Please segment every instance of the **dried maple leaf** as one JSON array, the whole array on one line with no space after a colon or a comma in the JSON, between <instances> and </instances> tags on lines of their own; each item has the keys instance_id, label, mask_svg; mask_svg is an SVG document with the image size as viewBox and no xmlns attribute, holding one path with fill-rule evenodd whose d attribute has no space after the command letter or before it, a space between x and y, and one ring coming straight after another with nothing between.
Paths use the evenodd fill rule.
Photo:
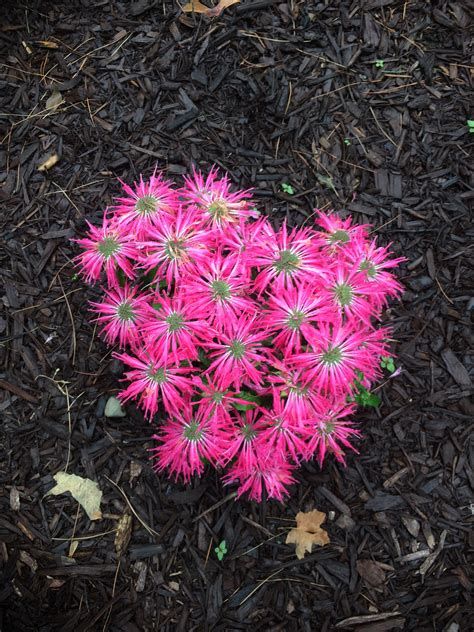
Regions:
<instances>
[{"instance_id":1,"label":"dried maple leaf","mask_svg":"<svg viewBox=\"0 0 474 632\"><path fill-rule=\"evenodd\" d=\"M286 540L286 544L296 544L296 554L298 559L302 559L307 551L311 553L313 544L324 546L330 542L327 532L320 527L321 523L326 519L326 514L316 510L308 512L299 512L296 516L296 520L297 526L288 533Z\"/></svg>"},{"instance_id":2,"label":"dried maple leaf","mask_svg":"<svg viewBox=\"0 0 474 632\"><path fill-rule=\"evenodd\" d=\"M181 9L185 12L201 13L209 17L219 16L224 9L232 5L240 2L240 0L221 0L215 7L211 8L206 6L199 1L201 0L192 0Z\"/></svg>"}]
</instances>

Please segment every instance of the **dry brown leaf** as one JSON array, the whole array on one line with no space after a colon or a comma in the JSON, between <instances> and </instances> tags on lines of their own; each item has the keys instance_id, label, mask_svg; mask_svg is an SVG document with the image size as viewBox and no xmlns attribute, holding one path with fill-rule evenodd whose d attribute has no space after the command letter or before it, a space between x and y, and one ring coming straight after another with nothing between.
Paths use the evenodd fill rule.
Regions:
<instances>
[{"instance_id":1,"label":"dry brown leaf","mask_svg":"<svg viewBox=\"0 0 474 632\"><path fill-rule=\"evenodd\" d=\"M47 159L43 162L38 165L37 170L40 171L46 171L53 167L59 160L59 156L56 154L54 154Z\"/></svg>"},{"instance_id":2,"label":"dry brown leaf","mask_svg":"<svg viewBox=\"0 0 474 632\"><path fill-rule=\"evenodd\" d=\"M222 13L224 9L232 5L240 2L240 0L221 0L215 7L211 8L206 6L199 1L201 0L192 0L183 7L182 11L187 12L201 13L209 17L213 17L218 16Z\"/></svg>"},{"instance_id":3,"label":"dry brown leaf","mask_svg":"<svg viewBox=\"0 0 474 632\"><path fill-rule=\"evenodd\" d=\"M129 542L131 537L132 527L132 516L128 514L124 514L120 519L117 526L116 534L114 542L116 552L119 557L126 551Z\"/></svg>"},{"instance_id":4,"label":"dry brown leaf","mask_svg":"<svg viewBox=\"0 0 474 632\"><path fill-rule=\"evenodd\" d=\"M96 482L73 474L68 474L63 472L59 472L53 477L57 485L46 494L58 495L69 492L80 504L86 512L90 520L97 520L102 518L102 514L100 510L100 504L102 496L102 492L99 488Z\"/></svg>"},{"instance_id":5,"label":"dry brown leaf","mask_svg":"<svg viewBox=\"0 0 474 632\"><path fill-rule=\"evenodd\" d=\"M311 553L313 544L323 546L329 544L330 540L326 531L320 526L326 518L326 514L316 510L308 512L299 512L296 517L297 527L292 529L288 534L286 540L286 544L296 544L296 554L298 559L302 559L306 552Z\"/></svg>"}]
</instances>

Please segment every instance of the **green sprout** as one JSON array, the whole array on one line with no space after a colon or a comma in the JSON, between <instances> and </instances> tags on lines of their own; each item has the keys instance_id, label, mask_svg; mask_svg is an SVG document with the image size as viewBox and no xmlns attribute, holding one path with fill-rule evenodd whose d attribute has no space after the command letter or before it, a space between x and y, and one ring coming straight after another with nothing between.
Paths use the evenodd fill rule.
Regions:
<instances>
[{"instance_id":1,"label":"green sprout","mask_svg":"<svg viewBox=\"0 0 474 632\"><path fill-rule=\"evenodd\" d=\"M225 556L228 552L225 539L214 549L219 561L222 561Z\"/></svg>"},{"instance_id":2,"label":"green sprout","mask_svg":"<svg viewBox=\"0 0 474 632\"><path fill-rule=\"evenodd\" d=\"M384 69L384 60L380 59L378 59L373 62L376 68Z\"/></svg>"},{"instance_id":3,"label":"green sprout","mask_svg":"<svg viewBox=\"0 0 474 632\"><path fill-rule=\"evenodd\" d=\"M74 273L71 278L72 281L76 281L79 277L77 273Z\"/></svg>"},{"instance_id":4,"label":"green sprout","mask_svg":"<svg viewBox=\"0 0 474 632\"><path fill-rule=\"evenodd\" d=\"M474 120L467 120L467 124L469 132L470 133L474 133Z\"/></svg>"},{"instance_id":5,"label":"green sprout","mask_svg":"<svg viewBox=\"0 0 474 632\"><path fill-rule=\"evenodd\" d=\"M393 358L389 357L382 357L380 362L380 366L385 369L387 369L390 373L394 373L395 369L395 366Z\"/></svg>"},{"instance_id":6,"label":"green sprout","mask_svg":"<svg viewBox=\"0 0 474 632\"><path fill-rule=\"evenodd\" d=\"M289 195L293 195L295 191L294 190L294 189L290 184L286 183L282 183L281 186L282 191Z\"/></svg>"},{"instance_id":7,"label":"green sprout","mask_svg":"<svg viewBox=\"0 0 474 632\"><path fill-rule=\"evenodd\" d=\"M345 138L344 141L343 141L346 146L350 146L351 144L351 142L349 138Z\"/></svg>"},{"instance_id":8,"label":"green sprout","mask_svg":"<svg viewBox=\"0 0 474 632\"><path fill-rule=\"evenodd\" d=\"M379 396L375 393L371 393L361 382L364 377L363 373L359 371L355 371L358 379L354 380L354 385L357 392L355 393L353 401L364 407L372 407L376 408L380 404L381 400Z\"/></svg>"}]
</instances>

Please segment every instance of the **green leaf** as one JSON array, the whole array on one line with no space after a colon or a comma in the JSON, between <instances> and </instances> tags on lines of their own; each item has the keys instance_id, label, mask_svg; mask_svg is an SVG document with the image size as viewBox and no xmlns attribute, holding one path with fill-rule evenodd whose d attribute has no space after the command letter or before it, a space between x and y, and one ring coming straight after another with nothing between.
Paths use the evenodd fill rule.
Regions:
<instances>
[{"instance_id":1,"label":"green leaf","mask_svg":"<svg viewBox=\"0 0 474 632\"><path fill-rule=\"evenodd\" d=\"M282 190L287 194L289 195L293 195L295 191L294 190L294 189L290 184L286 183L282 183L281 186Z\"/></svg>"},{"instance_id":2,"label":"green leaf","mask_svg":"<svg viewBox=\"0 0 474 632\"><path fill-rule=\"evenodd\" d=\"M204 368L208 368L211 364L211 360L207 357L202 348L199 348L198 353L199 362L201 363Z\"/></svg>"},{"instance_id":3,"label":"green leaf","mask_svg":"<svg viewBox=\"0 0 474 632\"><path fill-rule=\"evenodd\" d=\"M234 403L232 407L241 412L245 412L254 409L256 406L256 404L251 404L245 405L247 404Z\"/></svg>"},{"instance_id":4,"label":"green leaf","mask_svg":"<svg viewBox=\"0 0 474 632\"><path fill-rule=\"evenodd\" d=\"M225 539L214 549L219 561L223 561L222 560L227 553L228 552Z\"/></svg>"}]
</instances>

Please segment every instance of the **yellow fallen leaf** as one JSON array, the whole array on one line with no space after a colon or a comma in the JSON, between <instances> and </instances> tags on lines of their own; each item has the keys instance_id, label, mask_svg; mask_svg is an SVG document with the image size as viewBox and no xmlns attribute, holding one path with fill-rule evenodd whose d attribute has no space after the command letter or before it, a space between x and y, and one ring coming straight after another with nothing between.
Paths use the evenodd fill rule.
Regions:
<instances>
[{"instance_id":1,"label":"yellow fallen leaf","mask_svg":"<svg viewBox=\"0 0 474 632\"><path fill-rule=\"evenodd\" d=\"M201 0L192 0L184 6L182 10L186 12L202 13L209 17L218 16L221 14L224 9L232 5L240 2L240 0L221 0L215 7L211 8L206 6L199 1Z\"/></svg>"},{"instance_id":2,"label":"yellow fallen leaf","mask_svg":"<svg viewBox=\"0 0 474 632\"><path fill-rule=\"evenodd\" d=\"M71 558L74 556L76 550L77 550L79 543L79 541L73 539L70 543L68 554L68 557Z\"/></svg>"},{"instance_id":3,"label":"yellow fallen leaf","mask_svg":"<svg viewBox=\"0 0 474 632\"><path fill-rule=\"evenodd\" d=\"M43 162L38 165L37 170L40 171L46 171L53 167L59 160L59 156L56 154L54 154L47 159Z\"/></svg>"},{"instance_id":4,"label":"yellow fallen leaf","mask_svg":"<svg viewBox=\"0 0 474 632\"><path fill-rule=\"evenodd\" d=\"M46 108L49 109L56 109L56 108L63 103L64 99L62 95L59 91L53 91L50 97L47 99L46 104Z\"/></svg>"},{"instance_id":5,"label":"yellow fallen leaf","mask_svg":"<svg viewBox=\"0 0 474 632\"><path fill-rule=\"evenodd\" d=\"M308 512L299 512L296 517L297 526L288 533L286 540L286 544L296 544L296 554L298 559L302 559L307 551L311 553L313 544L324 546L330 542L327 532L320 527L321 523L326 519L326 514L316 510Z\"/></svg>"},{"instance_id":6,"label":"yellow fallen leaf","mask_svg":"<svg viewBox=\"0 0 474 632\"><path fill-rule=\"evenodd\" d=\"M99 488L96 482L73 474L69 474L60 472L53 476L57 484L45 495L57 495L69 492L81 505L87 514L90 520L97 520L102 518L102 514L100 510L100 504L102 496L102 492Z\"/></svg>"}]
</instances>

